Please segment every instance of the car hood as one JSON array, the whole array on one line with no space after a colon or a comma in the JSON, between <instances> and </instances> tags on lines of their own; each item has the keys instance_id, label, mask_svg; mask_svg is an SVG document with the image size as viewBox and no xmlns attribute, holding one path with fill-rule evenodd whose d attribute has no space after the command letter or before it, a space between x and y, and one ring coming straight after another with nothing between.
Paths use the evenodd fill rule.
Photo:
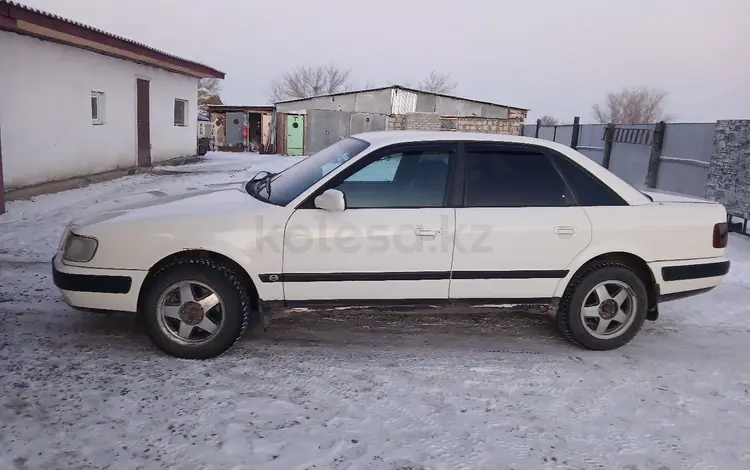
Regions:
<instances>
[{"instance_id":1,"label":"car hood","mask_svg":"<svg viewBox=\"0 0 750 470\"><path fill-rule=\"evenodd\" d=\"M157 219L161 220L178 217L205 215L212 215L241 212L260 212L274 206L250 196L245 189L245 183L234 182L197 188L172 190L153 190L103 202L82 213L71 222L70 226L74 231L76 227L88 227L115 221L120 222L138 220Z\"/></svg>"}]
</instances>

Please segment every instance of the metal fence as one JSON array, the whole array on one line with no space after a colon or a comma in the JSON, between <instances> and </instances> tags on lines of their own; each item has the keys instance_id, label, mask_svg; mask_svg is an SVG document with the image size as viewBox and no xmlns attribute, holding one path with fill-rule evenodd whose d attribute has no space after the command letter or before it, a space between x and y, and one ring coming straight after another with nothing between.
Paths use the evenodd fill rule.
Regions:
<instances>
[{"instance_id":1,"label":"metal fence","mask_svg":"<svg viewBox=\"0 0 750 470\"><path fill-rule=\"evenodd\" d=\"M701 197L705 197L708 172L713 146L716 123L676 123L663 125L607 125L599 124L546 126L536 125L524 125L523 135L550 140L572 146L592 160L604 166L634 186L640 188L647 187Z\"/></svg>"}]
</instances>

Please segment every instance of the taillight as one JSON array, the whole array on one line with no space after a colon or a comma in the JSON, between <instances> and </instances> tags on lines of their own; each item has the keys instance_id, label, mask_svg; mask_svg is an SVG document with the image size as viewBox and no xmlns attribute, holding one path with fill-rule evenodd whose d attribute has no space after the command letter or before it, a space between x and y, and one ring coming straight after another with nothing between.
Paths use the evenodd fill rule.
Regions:
<instances>
[{"instance_id":1,"label":"taillight","mask_svg":"<svg viewBox=\"0 0 750 470\"><path fill-rule=\"evenodd\" d=\"M728 224L729 223L725 222L714 224L713 235L713 248L726 248L728 241Z\"/></svg>"}]
</instances>

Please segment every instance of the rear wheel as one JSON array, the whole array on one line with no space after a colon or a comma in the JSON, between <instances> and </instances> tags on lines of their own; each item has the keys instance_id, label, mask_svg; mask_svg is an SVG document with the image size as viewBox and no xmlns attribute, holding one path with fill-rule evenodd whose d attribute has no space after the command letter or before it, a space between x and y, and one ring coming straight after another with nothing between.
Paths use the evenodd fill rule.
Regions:
<instances>
[{"instance_id":1,"label":"rear wheel","mask_svg":"<svg viewBox=\"0 0 750 470\"><path fill-rule=\"evenodd\" d=\"M611 350L621 347L633 339L641 328L646 318L648 302L645 284L631 268L622 264L610 262L601 262L593 264L572 279L563 297L556 319L559 328L568 339L588 349L597 350Z\"/></svg>"},{"instance_id":2,"label":"rear wheel","mask_svg":"<svg viewBox=\"0 0 750 470\"><path fill-rule=\"evenodd\" d=\"M206 359L219 356L233 346L242 335L252 317L250 293L233 272L220 264L208 259L199 258L179 260L157 273L146 295L143 305L143 323L149 337L159 349L175 357L191 359Z\"/></svg>"}]
</instances>

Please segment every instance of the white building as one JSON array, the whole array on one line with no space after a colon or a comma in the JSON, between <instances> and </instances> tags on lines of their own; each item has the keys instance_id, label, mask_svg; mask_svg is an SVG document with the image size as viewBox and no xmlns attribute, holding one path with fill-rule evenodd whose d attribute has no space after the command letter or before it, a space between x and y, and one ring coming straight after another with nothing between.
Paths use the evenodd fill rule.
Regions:
<instances>
[{"instance_id":1,"label":"white building","mask_svg":"<svg viewBox=\"0 0 750 470\"><path fill-rule=\"evenodd\" d=\"M201 77L224 78L224 73L202 64L182 59L114 35L6 0L0 1L0 214L3 190L116 169L149 164L181 156L195 155L197 150L197 104L198 82Z\"/></svg>"}]
</instances>

